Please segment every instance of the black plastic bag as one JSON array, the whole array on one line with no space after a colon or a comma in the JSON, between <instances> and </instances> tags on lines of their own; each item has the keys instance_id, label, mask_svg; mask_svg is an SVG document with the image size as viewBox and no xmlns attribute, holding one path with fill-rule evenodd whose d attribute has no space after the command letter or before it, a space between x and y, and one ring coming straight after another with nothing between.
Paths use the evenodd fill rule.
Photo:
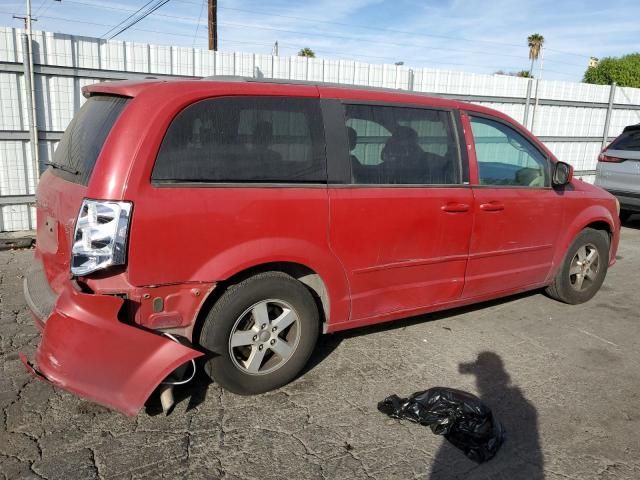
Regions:
<instances>
[{"instance_id":1,"label":"black plastic bag","mask_svg":"<svg viewBox=\"0 0 640 480\"><path fill-rule=\"evenodd\" d=\"M404 419L430 427L433 433L439 435L444 435L446 439L456 447L464 452L467 457L479 463L489 460L496 454L504 440L505 434L503 427L493 416L492 411L478 397L463 391L442 387L437 387L424 391L415 393L408 398L403 398L393 395L378 403L378 410L393 418Z\"/></svg>"}]
</instances>

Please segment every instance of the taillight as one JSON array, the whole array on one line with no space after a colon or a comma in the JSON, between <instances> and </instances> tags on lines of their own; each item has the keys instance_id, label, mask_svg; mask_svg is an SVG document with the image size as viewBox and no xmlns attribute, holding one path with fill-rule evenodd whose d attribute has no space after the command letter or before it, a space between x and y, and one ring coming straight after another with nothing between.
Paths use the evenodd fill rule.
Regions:
<instances>
[{"instance_id":1,"label":"taillight","mask_svg":"<svg viewBox=\"0 0 640 480\"><path fill-rule=\"evenodd\" d=\"M72 247L71 272L75 275L84 275L114 265L123 265L126 261L126 250L130 218L132 207L132 202L101 201L84 199L76 223L73 246Z\"/></svg>"},{"instance_id":2,"label":"taillight","mask_svg":"<svg viewBox=\"0 0 640 480\"><path fill-rule=\"evenodd\" d=\"M624 161L623 159L616 157L606 155L604 152L599 154L598 161L602 162L617 163Z\"/></svg>"}]
</instances>

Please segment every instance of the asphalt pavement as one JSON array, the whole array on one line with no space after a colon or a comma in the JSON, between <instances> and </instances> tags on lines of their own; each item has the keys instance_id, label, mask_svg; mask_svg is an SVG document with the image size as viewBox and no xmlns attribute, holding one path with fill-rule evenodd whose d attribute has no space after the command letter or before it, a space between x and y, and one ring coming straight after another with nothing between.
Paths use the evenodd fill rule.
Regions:
<instances>
[{"instance_id":1,"label":"asphalt pavement","mask_svg":"<svg viewBox=\"0 0 640 480\"><path fill-rule=\"evenodd\" d=\"M18 357L18 351L33 355L39 336L22 297L22 279L33 250L0 251L0 479L36 478L55 479L132 478L321 479L640 479L640 215L623 229L617 264L611 268L599 294L585 305L568 306L535 292L470 307L323 337L305 374L285 388L259 396L243 397L226 392L200 378L176 393L179 403L168 417L150 409L130 418L90 403L28 376ZM391 393L405 395L435 386L453 387L478 394L507 428L507 440L495 458L484 464L475 464L426 427L390 419L378 412L375 404Z\"/></svg>"}]
</instances>

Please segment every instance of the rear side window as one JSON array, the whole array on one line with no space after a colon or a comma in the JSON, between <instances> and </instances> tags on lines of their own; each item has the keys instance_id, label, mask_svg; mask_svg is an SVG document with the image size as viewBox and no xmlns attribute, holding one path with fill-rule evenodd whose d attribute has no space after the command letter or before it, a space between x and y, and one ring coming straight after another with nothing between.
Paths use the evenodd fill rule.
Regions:
<instances>
[{"instance_id":1,"label":"rear side window","mask_svg":"<svg viewBox=\"0 0 640 480\"><path fill-rule=\"evenodd\" d=\"M612 142L608 149L615 150L621 150L640 151L640 126L632 128L626 129L619 137Z\"/></svg>"},{"instance_id":2,"label":"rear side window","mask_svg":"<svg viewBox=\"0 0 640 480\"><path fill-rule=\"evenodd\" d=\"M151 180L162 182L222 182L326 183L326 171L322 122L317 100L285 97L243 97L207 99L193 104L177 115L167 130L158 154Z\"/></svg>"},{"instance_id":3,"label":"rear side window","mask_svg":"<svg viewBox=\"0 0 640 480\"><path fill-rule=\"evenodd\" d=\"M418 108L366 105L345 105L347 133L349 144L353 184L457 184L461 183L459 150L451 113L446 111Z\"/></svg>"},{"instance_id":4,"label":"rear side window","mask_svg":"<svg viewBox=\"0 0 640 480\"><path fill-rule=\"evenodd\" d=\"M522 135L514 129L500 122L485 118L472 116L471 121L479 172L480 185L512 186L521 187L550 187L549 160Z\"/></svg>"},{"instance_id":5,"label":"rear side window","mask_svg":"<svg viewBox=\"0 0 640 480\"><path fill-rule=\"evenodd\" d=\"M93 96L87 100L68 126L55 151L53 162L54 166L53 170L56 174L69 181L86 185L90 178L97 159L101 151L107 136L129 100L128 98L112 96Z\"/></svg>"}]
</instances>

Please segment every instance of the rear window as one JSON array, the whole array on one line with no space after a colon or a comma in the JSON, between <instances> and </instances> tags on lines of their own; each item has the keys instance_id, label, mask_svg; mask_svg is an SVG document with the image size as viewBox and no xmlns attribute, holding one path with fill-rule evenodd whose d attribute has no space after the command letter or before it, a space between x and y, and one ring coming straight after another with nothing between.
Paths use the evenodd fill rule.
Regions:
<instances>
[{"instance_id":1,"label":"rear window","mask_svg":"<svg viewBox=\"0 0 640 480\"><path fill-rule=\"evenodd\" d=\"M625 131L615 140L612 143L608 148L614 150L623 150L640 151L640 127L633 127L635 128L630 128Z\"/></svg>"},{"instance_id":2,"label":"rear window","mask_svg":"<svg viewBox=\"0 0 640 480\"><path fill-rule=\"evenodd\" d=\"M157 182L201 182L240 183L244 182L301 183L326 183L325 153L322 123L318 100L312 99L281 97L227 97L204 100L191 105L177 115L167 130L158 154L151 179Z\"/></svg>"},{"instance_id":3,"label":"rear window","mask_svg":"<svg viewBox=\"0 0 640 480\"><path fill-rule=\"evenodd\" d=\"M103 146L107 136L129 100L128 98L112 96L95 96L88 99L69 124L55 151L53 162L54 166L53 171L58 175L69 181L86 185L90 178L97 159Z\"/></svg>"}]
</instances>

